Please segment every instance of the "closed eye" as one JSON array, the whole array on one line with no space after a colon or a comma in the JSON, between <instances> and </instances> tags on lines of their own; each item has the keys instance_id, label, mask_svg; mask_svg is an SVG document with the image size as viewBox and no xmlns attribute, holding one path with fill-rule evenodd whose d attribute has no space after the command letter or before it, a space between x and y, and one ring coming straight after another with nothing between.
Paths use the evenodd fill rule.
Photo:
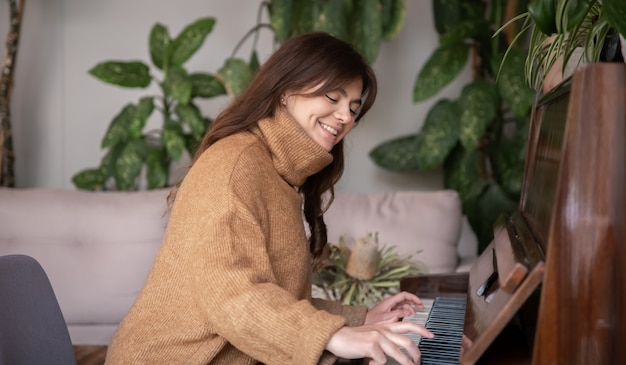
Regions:
<instances>
[{"instance_id":1,"label":"closed eye","mask_svg":"<svg viewBox=\"0 0 626 365\"><path fill-rule=\"evenodd\" d=\"M325 94L326 98L333 103L339 102L338 101L338 100L334 98L333 98L327 94ZM352 116L356 116L358 112L358 111L350 109L350 112Z\"/></svg>"}]
</instances>

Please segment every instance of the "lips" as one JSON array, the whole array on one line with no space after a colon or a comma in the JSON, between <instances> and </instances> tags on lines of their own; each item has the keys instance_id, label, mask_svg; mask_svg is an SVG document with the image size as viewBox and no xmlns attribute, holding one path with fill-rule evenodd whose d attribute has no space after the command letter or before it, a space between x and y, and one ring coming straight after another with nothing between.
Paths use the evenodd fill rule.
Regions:
<instances>
[{"instance_id":1,"label":"lips","mask_svg":"<svg viewBox=\"0 0 626 365\"><path fill-rule=\"evenodd\" d=\"M328 125L324 124L320 122L321 127L325 130L332 134L332 135L337 136L338 134L338 130Z\"/></svg>"}]
</instances>

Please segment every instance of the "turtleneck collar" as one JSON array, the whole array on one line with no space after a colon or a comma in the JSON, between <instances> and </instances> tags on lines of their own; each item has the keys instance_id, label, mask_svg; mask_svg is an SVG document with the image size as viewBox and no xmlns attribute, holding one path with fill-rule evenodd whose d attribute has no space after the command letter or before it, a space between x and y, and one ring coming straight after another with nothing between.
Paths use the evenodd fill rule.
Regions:
<instances>
[{"instance_id":1,"label":"turtleneck collar","mask_svg":"<svg viewBox=\"0 0 626 365\"><path fill-rule=\"evenodd\" d=\"M264 140L271 153L274 166L279 174L291 185L298 187L302 185L308 177L320 171L332 162L333 156L310 137L284 108L277 108L274 118L267 118L258 122L258 129L253 129L254 133Z\"/></svg>"}]
</instances>

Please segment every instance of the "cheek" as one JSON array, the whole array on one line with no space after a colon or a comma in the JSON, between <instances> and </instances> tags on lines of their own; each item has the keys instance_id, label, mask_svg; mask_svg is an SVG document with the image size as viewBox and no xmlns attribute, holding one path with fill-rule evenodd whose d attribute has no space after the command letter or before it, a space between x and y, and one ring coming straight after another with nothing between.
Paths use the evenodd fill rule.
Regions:
<instances>
[{"instance_id":1,"label":"cheek","mask_svg":"<svg viewBox=\"0 0 626 365\"><path fill-rule=\"evenodd\" d=\"M344 129L344 135L346 135L350 133L352 131L356 124L353 121L350 125L346 125Z\"/></svg>"},{"instance_id":2,"label":"cheek","mask_svg":"<svg viewBox=\"0 0 626 365\"><path fill-rule=\"evenodd\" d=\"M301 109L292 104L293 103L288 103L286 107L286 110L291 117L299 124L302 124L303 117Z\"/></svg>"}]
</instances>

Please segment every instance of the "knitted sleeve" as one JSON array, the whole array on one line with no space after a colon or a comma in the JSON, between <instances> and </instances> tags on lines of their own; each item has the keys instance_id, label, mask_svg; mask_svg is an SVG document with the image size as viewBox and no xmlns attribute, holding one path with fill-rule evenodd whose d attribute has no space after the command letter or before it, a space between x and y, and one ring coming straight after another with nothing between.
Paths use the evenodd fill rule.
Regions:
<instances>
[{"instance_id":1,"label":"knitted sleeve","mask_svg":"<svg viewBox=\"0 0 626 365\"><path fill-rule=\"evenodd\" d=\"M335 301L331 301L317 298L312 298L312 304L318 309L327 311L330 313L340 315L344 317L346 322L346 325L351 326L361 326L364 322L367 311L367 307L363 306L347 306Z\"/></svg>"}]
</instances>

